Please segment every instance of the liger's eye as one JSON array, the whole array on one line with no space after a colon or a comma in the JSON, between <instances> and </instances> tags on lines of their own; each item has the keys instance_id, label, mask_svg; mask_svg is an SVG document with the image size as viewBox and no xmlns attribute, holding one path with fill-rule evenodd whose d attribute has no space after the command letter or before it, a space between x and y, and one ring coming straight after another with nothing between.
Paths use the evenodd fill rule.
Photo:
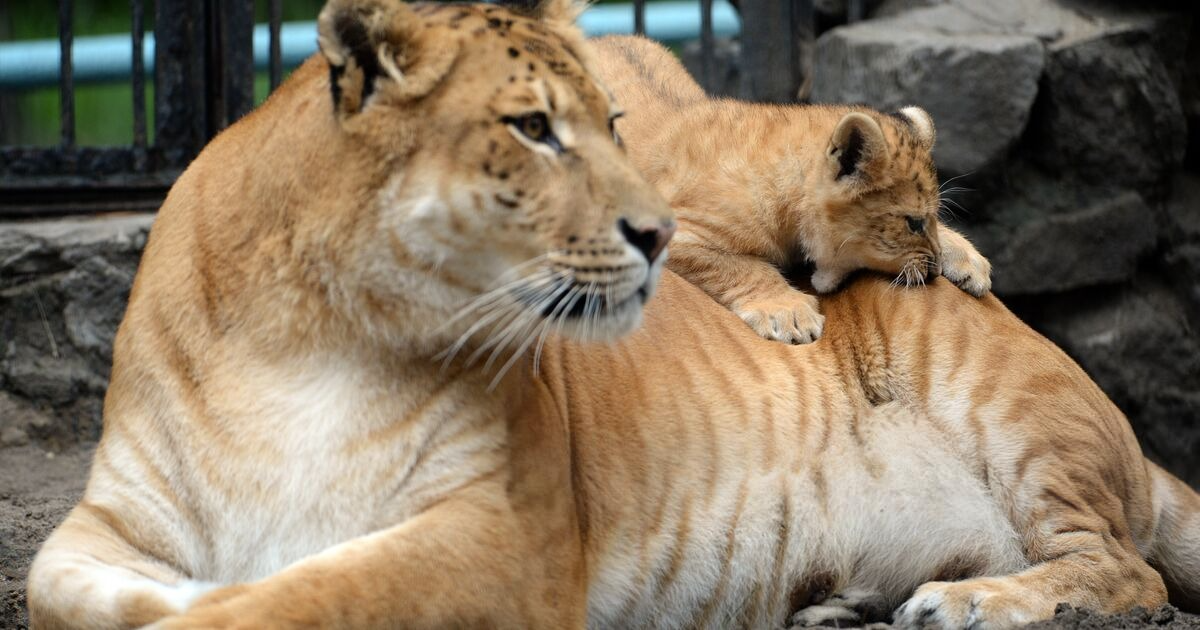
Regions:
<instances>
[{"instance_id":1,"label":"liger's eye","mask_svg":"<svg viewBox=\"0 0 1200 630\"><path fill-rule=\"evenodd\" d=\"M925 219L921 217L911 216L907 216L906 221L909 229L915 234L922 234L925 229Z\"/></svg>"},{"instance_id":2,"label":"liger's eye","mask_svg":"<svg viewBox=\"0 0 1200 630\"><path fill-rule=\"evenodd\" d=\"M562 152L563 148L560 142L553 132L545 112L534 112L518 116L509 116L501 118L502 122L513 127L529 140L546 144L557 152Z\"/></svg>"}]
</instances>

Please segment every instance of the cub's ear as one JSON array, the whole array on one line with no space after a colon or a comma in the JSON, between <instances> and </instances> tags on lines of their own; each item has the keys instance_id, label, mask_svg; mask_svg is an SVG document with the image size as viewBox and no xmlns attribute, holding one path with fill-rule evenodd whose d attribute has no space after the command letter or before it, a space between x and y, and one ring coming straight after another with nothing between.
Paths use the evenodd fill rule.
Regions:
<instances>
[{"instance_id":1,"label":"cub's ear","mask_svg":"<svg viewBox=\"0 0 1200 630\"><path fill-rule=\"evenodd\" d=\"M931 150L935 144L936 132L931 116L922 108L914 106L909 106L899 110L895 114L907 122L915 138L925 150Z\"/></svg>"},{"instance_id":2,"label":"cub's ear","mask_svg":"<svg viewBox=\"0 0 1200 630\"><path fill-rule=\"evenodd\" d=\"M831 170L836 180L849 184L856 189L870 188L884 173L889 161L888 148L882 129L876 121L866 114L855 112L845 115L837 125L832 135L828 152L828 159Z\"/></svg>"},{"instance_id":3,"label":"cub's ear","mask_svg":"<svg viewBox=\"0 0 1200 630\"><path fill-rule=\"evenodd\" d=\"M517 13L543 21L573 24L587 7L588 3L584 0L501 0L502 4Z\"/></svg>"},{"instance_id":4,"label":"cub's ear","mask_svg":"<svg viewBox=\"0 0 1200 630\"><path fill-rule=\"evenodd\" d=\"M335 110L341 115L351 115L362 110L371 96L380 90L397 97L419 97L429 92L449 69L455 53L444 45L425 44L420 36L423 26L414 11L405 3L398 0L329 0L318 17L318 45L330 66L330 81Z\"/></svg>"}]
</instances>

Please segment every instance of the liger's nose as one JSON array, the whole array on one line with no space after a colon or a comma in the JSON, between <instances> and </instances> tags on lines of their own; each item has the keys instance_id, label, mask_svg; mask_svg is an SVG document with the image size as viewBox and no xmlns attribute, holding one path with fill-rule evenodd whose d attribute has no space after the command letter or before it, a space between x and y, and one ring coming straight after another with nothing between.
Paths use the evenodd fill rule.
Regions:
<instances>
[{"instance_id":1,"label":"liger's nose","mask_svg":"<svg viewBox=\"0 0 1200 630\"><path fill-rule=\"evenodd\" d=\"M618 226L625 239L642 253L650 263L654 262L666 247L676 230L676 224L672 221L663 222L647 228L636 227L622 217L618 222Z\"/></svg>"}]
</instances>

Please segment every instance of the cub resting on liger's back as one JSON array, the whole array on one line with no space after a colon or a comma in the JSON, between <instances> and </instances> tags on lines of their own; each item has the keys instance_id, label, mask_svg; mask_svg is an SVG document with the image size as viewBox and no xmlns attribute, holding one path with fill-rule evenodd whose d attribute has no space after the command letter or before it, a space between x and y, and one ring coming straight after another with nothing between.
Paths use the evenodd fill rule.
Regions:
<instances>
[{"instance_id":1,"label":"cub resting on liger's back","mask_svg":"<svg viewBox=\"0 0 1200 630\"><path fill-rule=\"evenodd\" d=\"M661 268L673 224L667 203L637 173L611 135L618 108L595 76L590 50L572 21L580 6L561 0L529 7L334 0L318 19L321 49L258 109L218 136L177 181L156 219L116 341L102 436L83 498L40 550L27 580L30 615L35 628L507 627L512 628L769 628L887 616L906 627L1004 627L1051 616L1058 601L1110 611L1162 604L1170 593L1184 606L1200 604L1200 500L1192 490L1144 459L1123 416L1072 361L988 296L976 300L939 278L923 288L894 289L885 277L858 277L821 304L830 319L822 340L804 347L769 342L694 286Z\"/></svg>"},{"instance_id":2,"label":"cub resting on liger's back","mask_svg":"<svg viewBox=\"0 0 1200 630\"><path fill-rule=\"evenodd\" d=\"M779 270L805 258L815 268L811 284L820 293L832 292L853 270L868 269L895 275L897 284L920 284L938 272L975 297L990 289L990 263L960 234L939 224L940 191L932 154L936 131L931 117L919 107L907 107L889 115L858 106L760 104L708 97L675 56L658 44L641 37L612 36L591 40L597 52L597 73L627 113L615 124L637 169L667 198L681 224L667 266L735 312L764 338L803 344L819 338L824 322L815 297L791 287Z\"/></svg>"}]
</instances>

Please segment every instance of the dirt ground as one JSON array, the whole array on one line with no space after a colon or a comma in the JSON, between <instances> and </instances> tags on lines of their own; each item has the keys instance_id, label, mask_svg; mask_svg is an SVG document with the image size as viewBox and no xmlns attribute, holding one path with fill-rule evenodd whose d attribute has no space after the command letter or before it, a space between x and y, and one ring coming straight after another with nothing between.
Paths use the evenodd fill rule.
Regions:
<instances>
[{"instance_id":1,"label":"dirt ground","mask_svg":"<svg viewBox=\"0 0 1200 630\"><path fill-rule=\"evenodd\" d=\"M83 492L92 449L81 449L53 456L34 446L0 449L0 630L27 629L25 602L25 578L29 563L41 542L64 517ZM1141 610L1118 616L1106 616L1062 607L1054 619L1029 626L1038 630L1078 630L1154 628L1162 630L1200 630L1200 616L1182 613L1168 606L1152 612ZM887 628L885 624L872 624L871 630Z\"/></svg>"},{"instance_id":2,"label":"dirt ground","mask_svg":"<svg viewBox=\"0 0 1200 630\"><path fill-rule=\"evenodd\" d=\"M25 604L25 579L29 563L42 542L76 502L82 493L91 456L90 448L51 456L35 446L0 449L0 629L23 629L27 627Z\"/></svg>"}]
</instances>

